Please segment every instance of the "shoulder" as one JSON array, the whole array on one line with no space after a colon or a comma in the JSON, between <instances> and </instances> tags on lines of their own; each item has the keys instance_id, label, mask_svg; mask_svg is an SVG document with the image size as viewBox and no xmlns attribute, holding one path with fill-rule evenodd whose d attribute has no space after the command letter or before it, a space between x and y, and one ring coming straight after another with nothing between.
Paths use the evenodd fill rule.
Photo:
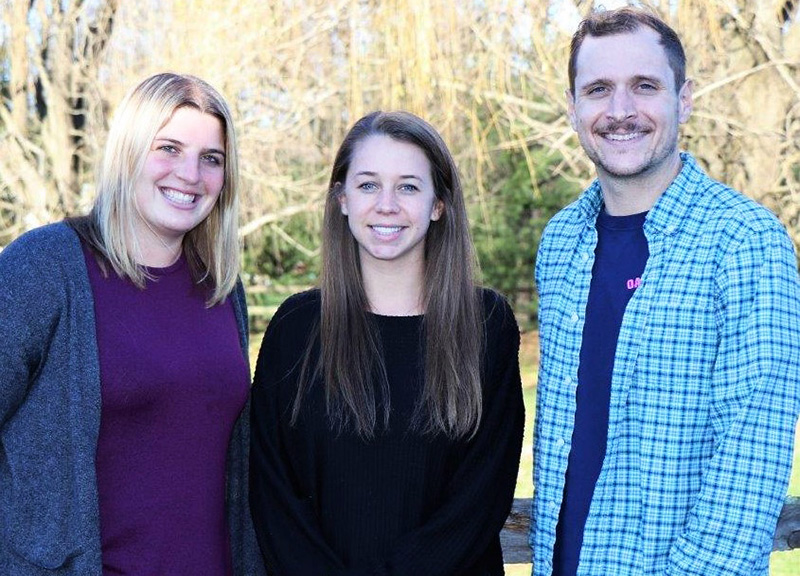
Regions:
<instances>
[{"instance_id":1,"label":"shoulder","mask_svg":"<svg viewBox=\"0 0 800 576\"><path fill-rule=\"evenodd\" d=\"M287 370L291 369L302 356L309 343L309 339L316 331L320 314L320 299L318 290L310 290L290 296L283 302L270 320L262 339L255 374L257 380L261 379L264 369L270 366L269 370L277 369L278 366L284 366Z\"/></svg>"},{"instance_id":2,"label":"shoulder","mask_svg":"<svg viewBox=\"0 0 800 576\"><path fill-rule=\"evenodd\" d=\"M536 256L537 276L539 270L563 262L563 252L571 251L578 242L586 226L589 219L596 216L599 194L597 186L594 184L576 200L563 208L552 217L544 228Z\"/></svg>"},{"instance_id":3,"label":"shoulder","mask_svg":"<svg viewBox=\"0 0 800 576\"><path fill-rule=\"evenodd\" d=\"M483 306L484 321L488 340L501 335L519 337L519 331L515 317L511 307L506 298L497 291L487 288L479 288Z\"/></svg>"},{"instance_id":4,"label":"shoulder","mask_svg":"<svg viewBox=\"0 0 800 576\"><path fill-rule=\"evenodd\" d=\"M320 290L315 288L289 296L279 307L273 319L273 320L284 321L287 319L313 313L319 310L321 303Z\"/></svg>"},{"instance_id":5,"label":"shoulder","mask_svg":"<svg viewBox=\"0 0 800 576\"><path fill-rule=\"evenodd\" d=\"M0 277L4 280L17 278L24 281L46 282L48 278L60 278L72 276L82 271L85 276L85 269L80 241L76 233L64 221L40 227L25 233L11 243L0 252Z\"/></svg>"},{"instance_id":6,"label":"shoulder","mask_svg":"<svg viewBox=\"0 0 800 576\"><path fill-rule=\"evenodd\" d=\"M683 214L685 205L685 216L679 225L687 234L705 237L720 238L724 246L727 238L735 242L750 235L766 233L783 232L784 228L775 215L756 201L727 185L709 176L691 155L683 153L684 167L671 188L665 194L665 223L672 213Z\"/></svg>"},{"instance_id":7,"label":"shoulder","mask_svg":"<svg viewBox=\"0 0 800 576\"><path fill-rule=\"evenodd\" d=\"M712 223L721 228L728 228L732 227L740 231L758 232L774 230L782 230L783 226L772 212L754 200L726 185L712 179L708 177L697 205L706 221Z\"/></svg>"},{"instance_id":8,"label":"shoulder","mask_svg":"<svg viewBox=\"0 0 800 576\"><path fill-rule=\"evenodd\" d=\"M589 195L594 193L588 189L580 197L557 212L550 220L545 227L544 234L549 234L568 233L577 227L583 227L586 219L585 209L585 204L590 202Z\"/></svg>"},{"instance_id":9,"label":"shoulder","mask_svg":"<svg viewBox=\"0 0 800 576\"><path fill-rule=\"evenodd\" d=\"M289 297L281 304L268 325L268 332L306 332L311 325L317 321L320 315L321 299L319 289L313 289L298 293Z\"/></svg>"},{"instance_id":10,"label":"shoulder","mask_svg":"<svg viewBox=\"0 0 800 576\"><path fill-rule=\"evenodd\" d=\"M699 246L707 242L713 251L713 259L722 270L731 266L739 269L745 265L755 271L769 257L785 260L795 267L794 247L784 226L772 212L754 200L731 188L708 177L697 202L689 214L686 229L690 236L698 238Z\"/></svg>"},{"instance_id":11,"label":"shoulder","mask_svg":"<svg viewBox=\"0 0 800 576\"><path fill-rule=\"evenodd\" d=\"M42 227L25 233L0 252L0 314L5 322L13 322L13 317L28 324L28 332L39 330L46 333L62 313L71 312L78 321L93 319L92 296L80 241L72 229L63 222ZM39 328L31 327L35 323Z\"/></svg>"},{"instance_id":12,"label":"shoulder","mask_svg":"<svg viewBox=\"0 0 800 576\"><path fill-rule=\"evenodd\" d=\"M55 254L62 253L66 248L68 253L80 251L80 241L74 230L64 222L50 224L25 232L0 252L3 258L16 257L23 255L38 258L50 258Z\"/></svg>"}]
</instances>

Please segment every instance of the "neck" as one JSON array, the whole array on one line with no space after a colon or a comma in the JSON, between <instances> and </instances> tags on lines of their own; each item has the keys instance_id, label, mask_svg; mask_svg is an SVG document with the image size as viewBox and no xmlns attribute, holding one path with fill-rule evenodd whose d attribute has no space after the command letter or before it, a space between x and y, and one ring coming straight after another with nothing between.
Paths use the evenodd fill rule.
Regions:
<instances>
[{"instance_id":1,"label":"neck","mask_svg":"<svg viewBox=\"0 0 800 576\"><path fill-rule=\"evenodd\" d=\"M597 172L607 213L613 216L625 216L649 211L678 175L682 168L682 163L680 156L676 154L674 160L657 172L652 174L646 173L633 176L616 176L608 173L599 168Z\"/></svg>"},{"instance_id":2,"label":"neck","mask_svg":"<svg viewBox=\"0 0 800 576\"><path fill-rule=\"evenodd\" d=\"M407 316L424 314L423 291L423 279L424 273L422 263L412 266L398 266L397 262L385 261L373 261L366 265L362 261L362 276L365 290L372 313L389 316Z\"/></svg>"},{"instance_id":3,"label":"neck","mask_svg":"<svg viewBox=\"0 0 800 576\"><path fill-rule=\"evenodd\" d=\"M162 268L167 267L175 263L181 255L182 251L182 242L168 243L163 242L159 237L157 242L147 242L139 238L139 251L136 259L138 263L144 266L154 268Z\"/></svg>"}]
</instances>

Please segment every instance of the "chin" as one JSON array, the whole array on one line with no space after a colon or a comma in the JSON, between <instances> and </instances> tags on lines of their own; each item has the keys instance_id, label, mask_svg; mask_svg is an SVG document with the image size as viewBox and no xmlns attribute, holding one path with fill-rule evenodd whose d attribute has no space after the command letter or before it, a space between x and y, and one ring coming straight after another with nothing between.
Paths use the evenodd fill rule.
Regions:
<instances>
[{"instance_id":1,"label":"chin","mask_svg":"<svg viewBox=\"0 0 800 576\"><path fill-rule=\"evenodd\" d=\"M600 162L599 167L610 176L621 178L626 177L634 177L639 176L645 173L649 170L650 166L647 162L642 162L633 163L627 162Z\"/></svg>"}]
</instances>

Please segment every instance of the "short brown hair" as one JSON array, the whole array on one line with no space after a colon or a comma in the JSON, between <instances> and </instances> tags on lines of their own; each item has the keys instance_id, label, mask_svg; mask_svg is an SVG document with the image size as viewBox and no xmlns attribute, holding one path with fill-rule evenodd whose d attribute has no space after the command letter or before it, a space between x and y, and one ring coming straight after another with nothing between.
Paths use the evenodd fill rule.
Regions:
<instances>
[{"instance_id":1,"label":"short brown hair","mask_svg":"<svg viewBox=\"0 0 800 576\"><path fill-rule=\"evenodd\" d=\"M581 22L572 38L568 68L568 74L570 91L574 96L575 86L576 68L578 53L586 36L601 37L635 32L643 26L651 28L659 35L660 43L664 48L675 79L675 90L679 91L685 81L686 58L682 44L676 32L662 20L656 16L643 10L628 7L615 10L601 11L594 13Z\"/></svg>"}]
</instances>

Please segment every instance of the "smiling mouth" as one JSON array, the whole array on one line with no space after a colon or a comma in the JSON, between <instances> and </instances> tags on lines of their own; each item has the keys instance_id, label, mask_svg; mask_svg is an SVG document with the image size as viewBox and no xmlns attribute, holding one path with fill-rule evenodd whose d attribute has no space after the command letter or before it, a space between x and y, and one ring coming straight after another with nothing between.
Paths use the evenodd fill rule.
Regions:
<instances>
[{"instance_id":1,"label":"smiling mouth","mask_svg":"<svg viewBox=\"0 0 800 576\"><path fill-rule=\"evenodd\" d=\"M390 236L398 233L405 228L402 226L384 226L373 225L368 226L379 235L382 236Z\"/></svg>"},{"instance_id":2,"label":"smiling mouth","mask_svg":"<svg viewBox=\"0 0 800 576\"><path fill-rule=\"evenodd\" d=\"M614 142L625 142L637 139L644 136L646 132L638 131L637 132L619 133L605 133L601 134L604 139Z\"/></svg>"},{"instance_id":3,"label":"smiling mouth","mask_svg":"<svg viewBox=\"0 0 800 576\"><path fill-rule=\"evenodd\" d=\"M169 188L160 188L161 193L170 201L176 204L186 205L190 205L194 203L198 197L198 195L183 192Z\"/></svg>"}]
</instances>

